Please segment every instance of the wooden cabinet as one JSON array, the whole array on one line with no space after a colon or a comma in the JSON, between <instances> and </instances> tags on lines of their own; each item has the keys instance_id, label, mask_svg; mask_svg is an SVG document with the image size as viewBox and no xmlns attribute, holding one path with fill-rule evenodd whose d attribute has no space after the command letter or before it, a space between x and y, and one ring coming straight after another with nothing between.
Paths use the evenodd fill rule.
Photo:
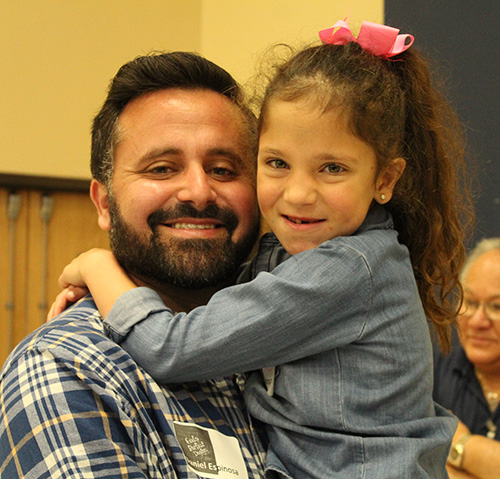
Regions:
<instances>
[{"instance_id":1,"label":"wooden cabinet","mask_svg":"<svg viewBox=\"0 0 500 479\"><path fill-rule=\"evenodd\" d=\"M0 187L0 249L2 258L0 264L0 364L3 364L11 350L22 338L45 322L46 314L56 295L60 291L57 280L64 266L80 253L92 247L108 247L108 235L97 226L97 214L87 192L74 192L52 191L45 193L41 190L33 189L13 190ZM19 201L17 219L9 219L9 199L12 213L12 200ZM18 196L12 197L12 190Z\"/></svg>"}]
</instances>

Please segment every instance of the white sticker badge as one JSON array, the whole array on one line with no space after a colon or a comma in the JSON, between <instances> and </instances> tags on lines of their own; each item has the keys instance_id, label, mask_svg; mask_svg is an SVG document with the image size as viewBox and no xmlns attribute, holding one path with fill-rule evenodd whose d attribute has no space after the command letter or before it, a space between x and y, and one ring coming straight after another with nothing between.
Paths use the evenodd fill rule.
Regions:
<instances>
[{"instance_id":1,"label":"white sticker badge","mask_svg":"<svg viewBox=\"0 0 500 479\"><path fill-rule=\"evenodd\" d=\"M189 468L199 476L205 478L233 479L237 478L249 479L241 450L237 439L223 434L218 431L202 427L195 424L178 422L174 421L175 434L183 452Z\"/></svg>"}]
</instances>

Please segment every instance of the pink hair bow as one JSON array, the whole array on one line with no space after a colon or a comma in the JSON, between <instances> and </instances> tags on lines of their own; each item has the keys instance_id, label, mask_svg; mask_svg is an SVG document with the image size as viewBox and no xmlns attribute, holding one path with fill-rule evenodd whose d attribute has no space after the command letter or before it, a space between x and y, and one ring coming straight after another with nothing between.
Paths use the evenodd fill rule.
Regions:
<instances>
[{"instance_id":1,"label":"pink hair bow","mask_svg":"<svg viewBox=\"0 0 500 479\"><path fill-rule=\"evenodd\" d=\"M364 50L369 52L376 56L380 56L386 59L401 53L409 48L413 44L414 38L411 34L399 34L400 30L389 26L363 21L357 39L352 34L350 28L345 20L339 20L330 28L322 30L318 33L323 44L344 45L350 42L357 42Z\"/></svg>"}]
</instances>

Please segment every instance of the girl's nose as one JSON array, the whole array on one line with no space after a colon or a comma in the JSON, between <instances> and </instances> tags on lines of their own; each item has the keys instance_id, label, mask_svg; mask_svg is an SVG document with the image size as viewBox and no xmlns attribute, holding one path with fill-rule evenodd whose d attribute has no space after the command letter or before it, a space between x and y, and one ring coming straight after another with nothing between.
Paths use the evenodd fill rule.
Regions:
<instances>
[{"instance_id":1,"label":"girl's nose","mask_svg":"<svg viewBox=\"0 0 500 479\"><path fill-rule=\"evenodd\" d=\"M283 197L289 203L296 205L304 205L313 204L317 199L317 192L312 181L305 177L299 175L295 175L289 178L285 186Z\"/></svg>"}]
</instances>

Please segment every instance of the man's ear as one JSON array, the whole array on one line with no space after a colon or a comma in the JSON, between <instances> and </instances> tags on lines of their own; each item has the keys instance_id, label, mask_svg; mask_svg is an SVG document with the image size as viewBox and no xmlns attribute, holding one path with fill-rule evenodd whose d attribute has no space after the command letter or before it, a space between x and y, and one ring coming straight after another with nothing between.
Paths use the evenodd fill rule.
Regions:
<instances>
[{"instance_id":1,"label":"man's ear","mask_svg":"<svg viewBox=\"0 0 500 479\"><path fill-rule=\"evenodd\" d=\"M90 187L90 196L92 201L96 207L98 214L98 224L101 229L105 231L109 231L111 226L109 211L109 197L107 187L93 178Z\"/></svg>"},{"instance_id":2,"label":"man's ear","mask_svg":"<svg viewBox=\"0 0 500 479\"><path fill-rule=\"evenodd\" d=\"M380 171L376 181L376 195L375 199L379 204L384 204L391 200L395 185L402 175L406 166L406 161L402 158L397 158L392 160Z\"/></svg>"}]
</instances>

